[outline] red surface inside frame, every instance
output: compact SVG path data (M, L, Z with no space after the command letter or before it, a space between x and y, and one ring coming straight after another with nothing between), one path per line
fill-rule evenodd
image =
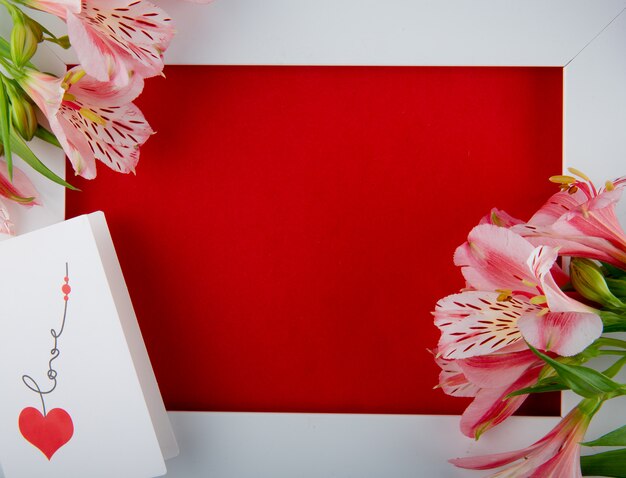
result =
M438 338L430 313L437 299L464 286L460 274L452 264L452 253L473 225L494 205L525 219L555 190L546 178L562 169L562 68L322 67L266 67L198 66L167 68L167 79L150 79L138 102L157 133L143 148L137 176L114 175L101 164L96 181L73 180L84 192L67 192L67 217L104 209L165 402L169 409L237 411L412 413L460 413L469 401L447 397L436 389L438 370L426 348L435 346ZM558 414L558 396L544 396L525 407L532 414Z

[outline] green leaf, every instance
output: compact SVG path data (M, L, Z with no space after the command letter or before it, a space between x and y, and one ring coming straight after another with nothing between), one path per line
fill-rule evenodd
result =
M590 398L603 396L607 398L616 396L624 393L622 386L603 374L590 368L576 365L567 365L559 362L540 352L529 345L529 348L539 357L551 366L567 386L574 392L583 397Z
M586 476L603 476L617 478L626 478L626 449L620 449L581 457L581 466L582 474Z
M597 439L592 441L582 443L583 445L588 446L626 446L626 425L621 427L609 433L608 433Z
M603 372L604 375L611 378L615 376L623 367L626 363L626 357L622 357L622 358L615 362L615 363L605 370Z
M554 377L550 377L550 378L542 380L533 386L520 389L508 394L506 398L509 398L515 396L528 394L535 393L543 393L557 391L567 390L568 388L566 385L559 381L556 381Z
M56 147L61 148L61 145L55 135L39 124L34 136L39 138Z
M0 77L0 135L4 148L4 154L6 159L8 171L9 180L12 181L13 170L12 159L12 150L10 136L11 138L11 121L9 100L5 85L2 77Z
M15 153L19 156L30 166L35 170L47 178L56 183L73 190L79 190L68 183L57 175L41 162L28 146L24 140L17 134L13 132L11 135L11 142Z

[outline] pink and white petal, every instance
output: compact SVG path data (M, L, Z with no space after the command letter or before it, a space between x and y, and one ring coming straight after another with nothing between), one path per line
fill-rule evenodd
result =
M27 207L40 204L36 198L40 195L26 174L17 167L13 166L13 177L12 181L9 180L8 167L5 161L0 161L0 195L5 197Z
M558 248L549 247L549 246L542 245L534 249L528 258L527 264L535 277L541 280L548 274L549 274L558 256Z
M527 265L527 261L534 248L530 242L508 229L488 224L484 224L475 227L468 236L468 241L456 250L454 258L455 265L460 266L465 279L473 287L480 290L486 290L509 289L515 291L527 292L533 295L537 293L536 285L536 279Z
M493 208L490 213L479 220L479 224L490 224L495 225L501 227L505 227L509 228L515 225L522 224L524 222L510 215L506 212L497 208Z
M522 336L516 324L518 317L524 314L539 312L539 307L514 297L506 301L498 301L498 293L479 291L470 291L444 297L438 302L434 313L436 326L442 331L438 346L439 354L445 359L457 359L480 355L490 354L513 344L521 340Z
M545 245L553 247L559 247L559 255L565 256L585 257L610 263L621 267L626 261L626 253L613 245L605 239L588 237L579 235L564 237L551 236L552 231L542 231L542 234L524 237L535 246Z
M465 359L457 360L457 366L466 378L470 382L482 388L497 388L509 385L521 377L529 367L541 362L527 347L525 351L506 353L498 353L487 355L470 357Z
M559 288L554 280L551 276L546 276L542 281L542 288L547 300L547 305L551 312L568 312L595 313L595 309L580 302L567 295Z
M81 14L86 20L93 20L91 25L108 36L114 36L122 43L150 48L154 45L163 52L168 47L174 35L175 31L171 17L164 10L147 0L91 0L87 1L83 0Z
M55 116L61 104L65 91L62 86L62 79L51 75L27 68L24 75L18 79L19 84L49 120Z
M547 246L540 246L535 248L528 260L528 264L535 276L539 279L543 293L546 296L548 308L553 312L593 312L595 310L567 296L560 288L550 273L554 268L555 262L558 256L558 249Z
M81 63L89 74L101 81L113 81L119 85L125 85L134 73L144 77L150 77L161 73L163 66L162 53L168 46L174 34L174 30L171 20L163 10L146 1L108 0L94 0L90 2L82 1L82 12L77 15L67 15L68 32Z
M573 446L567 446L558 452L555 456L536 468L530 478L582 478L580 462L580 445L576 444Z
M123 106L130 103L140 95L144 87L144 79L136 74L131 77L126 85L120 86L112 82L105 82L99 81L95 78L88 75L85 75L76 82L69 85L68 92L92 106L103 107L107 108L110 107ZM79 66L73 68L67 73L66 78L70 78L75 75L80 75L84 70Z
M590 200L587 205L588 209L592 211L597 210L608 208L613 209L619 202L623 193L624 184L621 184L614 189L610 191L604 190L599 194L595 197Z
M138 147L133 147L119 146L108 143L100 145L100 143L96 143L95 158L102 162L114 171L127 174L128 173L135 173L136 166L139 160L140 155L140 151Z
M87 138L95 152L98 143L104 143L124 147L137 147L141 145L151 136L153 132L138 107L132 103L121 106L103 107L94 107L88 104L82 104L77 101L70 105L65 102L61 108L61 114L67 118L72 118L72 122L77 124Z
M518 322L518 326L525 340L534 347L541 350L553 352L561 356L571 356L581 352L601 335L603 327L600 317L594 313L560 312L556 313L551 312L541 316L532 313L521 316Z
M477 438L485 432L503 422L519 408L526 399L528 395L519 395L508 398L505 397L514 391L531 386L536 383L543 365L527 369L518 379L506 386L498 388L484 388L480 390L473 401L466 409L461 417L460 426L463 434L472 438Z
M451 459L448 462L460 468L476 470L484 470L496 468L512 463L527 456L537 446L508 452L495 454L467 457Z
M477 386L469 382L461 370L456 360L445 360L440 358L436 358L437 363L441 369L439 376L439 385L445 393L452 396L465 397L475 397L479 390Z
M81 6L81 0L25 0L23 3L28 6L35 9L50 13L59 17L65 19L68 11L75 13L80 12Z
M568 226L577 230L579 235L603 238L620 247L626 248L626 238L623 230L617 218L614 205L599 209L593 209L586 207L568 214L559 219L552 227L556 231L564 230Z
M570 194L567 192L559 192L551 196L548 200L531 218L527 224L531 226L544 226L553 224L560 217L570 211L577 209L579 205L583 204L587 201L587 197L582 190L578 190L575 194Z
M102 40L97 32L84 23L80 16L70 13L67 18L68 33L81 65L89 75L102 82L112 81L117 85L124 85L129 82L132 72L124 59L125 55L118 47Z
M93 114L104 120L105 124L82 115L81 111L64 103L61 108L59 116L65 120L64 124L71 125L75 137L73 142L76 150L81 154L76 156L74 166L77 173L84 177L95 177L95 164L91 158L98 159L116 171L124 173L134 172L137 163L139 159L139 146L147 140L152 131L138 108L132 104L119 107L103 108L86 108ZM70 126L63 129L67 132Z
M96 167L94 155L88 144L87 139L81 131L79 127L75 125L75 119L59 114L59 116L50 124L52 131L58 139L76 174L88 179L92 179L96 177Z

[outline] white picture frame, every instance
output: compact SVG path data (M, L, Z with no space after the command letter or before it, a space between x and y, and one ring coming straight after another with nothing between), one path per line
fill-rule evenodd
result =
M155 1L174 16L179 32L165 58L169 64L362 65L528 66L564 67L564 167L574 165L598 181L622 175L626 169L626 0L390 0L386 2L367 0L217 0L205 6L176 0ZM476 442L460 435L457 416L190 412L170 412L181 450L180 456L168 463L168 475L175 478L210 477L220 478L295 477L448 477L479 476L484 474L460 470L447 463L447 458L526 447L558 422L558 417L514 417ZM617 415L625 417L623 399L610 401L591 426L590 436L609 430ZM563 394L562 409L565 413L577 400L569 393ZM71 56L57 52L67 64L75 61ZM626 219L626 208L622 207L620 217Z

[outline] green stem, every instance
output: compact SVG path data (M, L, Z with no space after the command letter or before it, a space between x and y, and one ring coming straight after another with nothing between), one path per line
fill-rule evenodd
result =
M601 337L595 342L601 345L604 345L617 347L621 348L626 349L626 341L614 338L606 337Z
M622 350L598 350L597 353L599 355L609 355L626 356L626 351Z

